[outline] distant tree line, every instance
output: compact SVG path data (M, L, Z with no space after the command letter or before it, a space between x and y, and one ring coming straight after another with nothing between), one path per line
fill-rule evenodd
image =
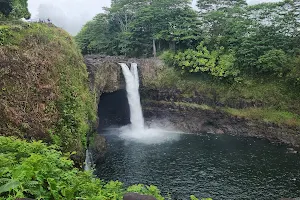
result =
M112 55L141 56L152 56L156 51L161 52L168 49L183 49L192 47L196 45L200 39L201 26L197 12L190 7L190 0L184 0L113 0L110 8L105 8L106 13L97 15L94 19L86 24L76 38L84 54L91 53L100 53Z
M91 21L87 23L76 37L78 43L83 53L88 54L95 53L111 55L122 55L134 57L150 57L160 53L166 62L184 72L195 73L206 73L219 78L240 81L244 75L251 76L261 75L289 79L292 85L300 84L300 34L300 0L287 0L275 3L263 3L255 5L248 5L245 0L199 0L197 4L198 11L193 10L190 6L192 1L186 0L113 0L110 8L105 8L105 13L99 14Z

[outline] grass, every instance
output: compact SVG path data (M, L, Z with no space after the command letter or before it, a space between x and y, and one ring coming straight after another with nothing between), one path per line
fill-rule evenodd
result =
M161 101L145 100L142 101L145 103L158 103L166 105L173 105L185 107L192 108L194 108L202 110L215 110L215 109L205 104L188 103L186 102L175 102Z
M296 114L290 112L284 111L280 111L272 109L264 108L255 108L239 109L227 108L223 108L222 110L232 115L246 118L247 119L251 119L262 120L265 122L270 122L281 125L298 126L300 126L300 116Z
M265 122L278 124L279 125L286 125L296 127L296 126L300 126L300 115L285 111L279 111L274 109L268 108L252 108L240 109L228 108L217 107L213 108L205 104L201 104L182 102L175 102L161 101L147 100L143 100L143 103L156 103L166 105L175 105L178 107L183 106L181 107L192 108L202 110L206 110L215 111L219 110L229 114L233 116L243 117L243 118L255 120L261 120Z

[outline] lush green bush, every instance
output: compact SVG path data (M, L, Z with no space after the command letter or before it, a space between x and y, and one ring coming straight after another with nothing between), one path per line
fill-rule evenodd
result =
M217 50L209 51L205 45L204 47L204 42L202 42L197 46L196 50L190 49L184 50L186 51L176 53L176 54L169 51L162 54L162 58L168 66L174 65L182 70L182 72L195 73L200 73L198 72L206 73L214 77L225 78L234 78L239 75L240 71L234 67L235 57L233 52L226 52L223 47L218 48Z
M29 19L31 15L28 10L28 0L8 0L6 1L0 1L0 19L4 17L1 17L1 14L2 15L11 19L19 19L24 18Z
M29 198L49 200L55 199L60 200L64 199L67 200L81 199L94 200L122 200L124 193L131 192L155 196L159 200L164 200L165 198L161 196L159 189L154 185L147 186L140 184L131 186L127 188L120 181L111 181L106 183L93 176L91 172L85 172L73 167L73 162L69 158L70 154L62 154L62 152L58 151L56 146L48 146L40 141L27 142L22 140L11 137L6 137L0 136L0 200L14 200L17 198ZM191 200L196 200L196 196L191 196Z
M118 181L113 181L106 183L96 178L89 172L83 172L73 167L73 162L69 159L69 155L64 155L53 146L48 146L40 142L33 142L29 143L18 139L0 136L0 199L12 200L24 197L39 199L67 199L71 200L78 199L83 199L121 200L125 192L137 192L143 194L150 194L154 196L159 200L165 199L160 194L159 190L154 186L135 185L126 189L122 183Z
M175 53L176 52L170 51L164 51L160 56L160 57L164 62L167 66L173 67L175 63L174 61Z
M300 84L300 55L298 56L293 59L292 59L290 67L290 71L287 76L287 80L290 86L293 86L297 88L299 92Z
M289 61L288 57L283 50L273 49L269 51L268 51L263 55L259 57L257 64L258 68L259 68L260 72L274 74L280 77L284 76L287 73L288 69L288 65Z

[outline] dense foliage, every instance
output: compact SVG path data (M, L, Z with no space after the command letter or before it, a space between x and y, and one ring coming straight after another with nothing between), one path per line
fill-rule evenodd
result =
M164 200L156 186L152 186L136 185L125 188L121 182L117 181L113 181L106 183L96 178L89 172L83 172L73 167L73 161L69 160L68 156L63 154L54 146L49 147L41 142L33 142L29 143L18 139L5 137L0 136L0 199L11 200L25 197L29 198L50 200L51 199L64 199L68 200L81 199L85 199L121 200L125 192L137 192L143 194L147 194L155 196L159 200Z
M198 1L199 12L199 16L202 22L201 28L203 41L199 45L187 50L185 49L170 53L164 53L162 57L167 63L178 67L184 72L194 73L199 71L203 73L209 74L213 77L225 78L228 80L240 81L249 76L263 79L268 78L275 78L291 86L296 90L299 89L299 78L293 74L299 74L300 68L298 61L300 54L299 48L300 38L299 26L300 18L300 2L285 0L287 1L276 3L264 3L252 6L248 6L245 1L210 1Z
M88 74L81 54L71 36L63 30L47 24L14 22L7 22L7 25L0 25L0 83L1 87L0 94L0 128L0 135L39 139L57 144L65 152L76 152L77 163L81 163L84 159L84 154L86 146L86 136L90 129L90 123L94 122L96 118L96 107L93 94L89 91L88 82Z
M195 50L191 49L188 49L182 52L174 53L169 51L162 53L162 57L166 62L167 64L175 66L181 68L182 71L186 71L190 73L195 73L204 72L209 74L213 76L225 78L225 77L229 77L234 78L238 76L240 71L234 68L234 64L235 58L234 54L229 52L225 52L223 47L218 48L220 49L209 51L202 41L196 48Z
M97 200L122 200L125 193L131 192L155 196L159 200L165 199L160 193L157 187L152 185L148 186L141 184L130 186L126 188L120 181L111 181L106 183L95 177L89 172L83 172L73 167L73 162L69 158L70 155L62 154L62 152L58 151L56 146L48 146L40 141L28 142L13 138L0 136L0 197L1 200L14 200L17 198L29 198L49 200L55 199L59 200L63 199L68 200L80 199ZM191 200L199 200L192 194ZM205 200L212 200L210 199L202 199Z
M144 56L151 56L156 54L156 51L162 51L166 49L181 49L191 47L196 44L199 37L200 30L198 17L196 11L192 10L189 0L146 0L119 0L112 2L111 8L106 8L106 13L97 15L93 20L87 23L76 37L77 42L81 48L83 53L99 53L111 55Z
M22 18L29 19L31 15L30 14L28 10L28 5L27 1L29 0L1 0L0 3L0 19L2 19L2 20L6 18L13 19L20 19Z
M220 0L216 1L210 0L198 0L198 13L191 8L189 0L151 0L147 1L135 0L119 0L112 2L111 8L107 8L105 14L100 14L85 25L81 32L77 35L76 39L83 53L98 53L111 55L142 56L152 56L167 51L162 56L166 63L188 73L204 73L219 78L239 82L248 76L265 78L269 77L278 78L295 88L299 88L299 77L294 75L300 73L299 60L299 51L300 36L299 32L300 22L300 2L288 0L275 3L263 3L255 5L247 5L246 0Z

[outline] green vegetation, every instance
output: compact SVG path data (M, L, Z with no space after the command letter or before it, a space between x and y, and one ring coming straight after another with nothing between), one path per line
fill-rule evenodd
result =
M41 142L33 142L29 143L18 139L0 136L0 186L0 199L13 200L24 197L38 199L64 199L69 200L80 199L84 199L122 200L125 192L137 192L143 194L149 194L154 196L159 200L165 199L160 194L159 190L154 186L135 185L127 188L119 181L113 181L106 183L96 178L89 172L83 172L73 167L73 162L65 155L58 151L56 146L48 146Z
M254 109L252 113L257 112L256 116L252 114L247 117L262 117L261 110L267 110L276 116L267 118L279 123L291 124L285 120L275 120L281 117L281 112L289 112L295 121L300 112L299 108L300 84L300 51L299 47L300 39L300 4L296 1L287 0L275 3L263 3L249 6L245 0L220 0L216 1L208 0L199 0L197 4L198 8L198 14L190 8L190 1L184 0L153 0L149 1L135 0L120 0L112 2L111 8L107 9L105 14L100 14L91 21L87 23L80 33L75 37L83 53L98 53L112 55L122 55L138 57L149 57L158 54L169 68L159 72L156 80L146 80L149 87L162 88L176 88L181 90L184 97L191 97L197 92L203 94L213 100L226 105L230 102L238 104L240 100L254 106L258 105L262 109Z
M196 108L203 110L213 110L215 109L205 104L201 104L201 105L193 103L181 102L174 102L162 101L156 102L158 101L149 100L145 100L142 102L149 103L159 103L167 105L171 105L173 104L177 106L181 106L185 107Z
M291 126L300 126L300 115L295 114L290 112L276 110L272 109L264 108L252 108L242 109L224 108L226 109L222 109L230 114L241 117L246 117L244 118L251 119L262 120L266 122L270 122L278 124L283 124Z
M97 53L111 55L142 56L149 56L156 55L156 51L160 52L167 49L186 48L191 47L199 38L200 31L199 26L200 22L197 17L197 13L190 6L190 0L154 0L149 1L139 0L120 0L116 1L112 1L111 8L106 8L106 13L97 15L93 20L87 23L75 38L84 54L91 53Z
M215 2L207 0L198 2L199 11L199 16L202 21L202 39L199 45L189 49L183 49L167 54L163 54L163 58L169 65L188 73L205 73L217 78L221 78L227 81L235 81L240 82L251 77L263 79L276 79L294 88L294 91L299 90L299 84L297 78L293 74L299 74L299 49L298 45L300 38L299 29L298 31L300 17L299 12L300 8L299 3L287 0L283 2L275 3L265 3L252 6L248 6L244 0L232 1L224 0Z
M4 111L0 113L1 120L0 125L0 199L13 200L17 198L52 199L94 199L121 200L125 192L136 192L155 196L159 200L166 199L160 195L160 191L154 186L135 185L127 188L119 181L113 181L106 183L95 177L89 172L83 172L79 169L74 167L74 162L70 158L76 161L77 167L84 157L83 153L86 146L86 136L90 129L90 123L94 122L96 113L94 99L88 88L87 73L82 57L73 40L65 31L47 24L6 21L0 27L0 83L1 87L0 110ZM38 141L28 142L34 139L42 139L44 142ZM27 142L16 137L29 140ZM49 142L56 145L49 146Z
M205 104L201 104L182 102L174 102L162 101L144 100L145 103L156 103L166 105L175 105L178 107L193 108L203 110L209 110L213 111L220 110L224 112L234 116L243 117L247 119L261 120L265 122L273 123L281 125L298 126L300 126L300 115L290 112L277 110L273 108L257 108L253 107L242 109L238 109L226 107L225 108L221 107L213 107Z
M22 19L21 18L29 19L31 15L30 14L28 10L28 5L27 1L29 0L1 0L0 3L0 20Z
M196 93L201 94L207 98L209 102L218 102L218 105L209 105L209 109L221 109L226 112L238 116L245 117L249 119L255 119L262 120L279 124L284 124L294 126L300 126L299 115L300 115L299 102L299 98L296 92L290 92L285 84L276 80L272 80L268 79L264 80L258 80L254 78L249 78L240 83L236 82L232 83L225 82L222 80L217 80L208 75L202 74L181 74L181 72L173 68L168 67L164 67L159 73L156 79L146 79L144 83L148 88L159 89L178 88L181 92L181 97L190 98L194 97ZM235 109L228 107L221 108L220 105L234 104L238 105L242 101L250 104L257 105L257 107L250 107L243 109ZM174 102L178 105L203 109L208 105L202 105L179 102Z
M94 122L96 118L95 104L93 96L89 91L88 82L88 74L85 67L82 56L71 36L61 29L45 24L19 22L16 24L11 22L0 26L0 64L1 68L0 81L1 88L0 93L0 108L3 112L0 113L1 123L0 135L11 136L17 136L23 138L30 138L41 139L48 142L53 142L62 148L62 152L76 152L77 163L84 161L84 153L86 145L86 136L90 129L90 123Z
M188 49L183 52L179 52L176 54L169 51L163 53L161 57L168 64L176 67L182 70L182 72L195 73L207 73L212 76L216 77L227 78L229 77L234 78L238 76L241 70L234 68L235 57L233 53L225 53L223 47L217 50L210 51L205 47L202 41L199 46L196 47L196 50Z

